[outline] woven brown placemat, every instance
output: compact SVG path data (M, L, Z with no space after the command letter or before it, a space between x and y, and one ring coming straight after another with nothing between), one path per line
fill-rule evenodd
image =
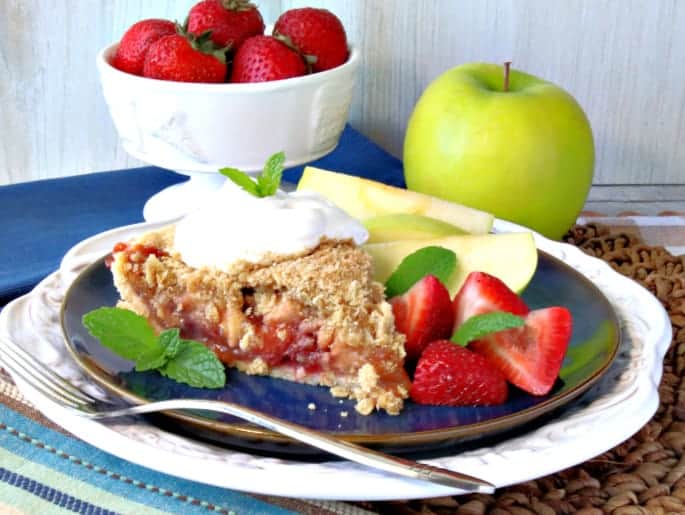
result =
M379 513L416 515L447 514L472 515L573 514L652 515L685 514L685 385L683 374L685 367L685 256L673 256L662 247L647 246L634 235L613 232L599 224L575 225L563 238L589 254L607 261L615 270L645 286L659 299L667 310L672 323L674 338L664 359L664 372L659 389L660 405L654 417L635 435L611 450L587 462L552 475L499 490L493 495L477 494L402 502L356 503L360 506Z

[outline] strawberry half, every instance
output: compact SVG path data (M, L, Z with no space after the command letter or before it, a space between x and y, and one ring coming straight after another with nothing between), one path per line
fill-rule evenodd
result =
M439 340L431 343L427 346L417 364L410 395L415 402L422 404L456 406L497 405L505 402L508 394L508 387L502 374L482 356L447 340Z
M432 341L451 337L454 315L449 292L441 282L434 275L428 275L423 278L404 294L390 299L397 330L406 336L405 348L408 362L417 360L427 345Z
M483 272L471 272L455 297L453 303L454 314L455 318L454 325L454 331L466 320L476 315L497 311L502 311L521 316L528 314L529 310L524 301L503 282L499 278Z
M482 339L470 343L468 348L483 356L498 369L509 382L525 391L534 395L545 395L550 391L558 376L572 333L572 316L568 309L561 307L551 307L532 311L525 318L525 326L490 334Z

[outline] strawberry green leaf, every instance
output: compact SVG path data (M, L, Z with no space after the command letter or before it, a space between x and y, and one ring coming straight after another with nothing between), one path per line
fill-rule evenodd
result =
M505 330L522 327L526 324L522 317L505 312L498 311L472 316L461 324L450 340L464 347L470 342L481 338L489 334Z
M386 296L390 298L405 293L417 282L427 275L435 275L443 284L447 282L456 269L457 260L456 255L452 250L437 246L429 246L420 249L406 256L387 280L385 285L386 289Z
M260 198L260 196L257 183L246 173L234 168L230 168L226 167L219 170L220 173L252 195Z

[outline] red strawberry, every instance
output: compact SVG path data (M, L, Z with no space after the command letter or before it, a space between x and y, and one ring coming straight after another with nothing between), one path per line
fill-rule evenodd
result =
M405 348L408 361L415 361L429 343L435 340L447 338L451 336L454 315L448 290L434 275L428 275L415 284L412 288L403 295L394 297L389 300L393 311L397 330L406 336Z
M446 340L434 341L427 346L418 362L410 392L411 398L416 402L422 404L455 406L476 405L496 405L506 402L508 389L505 379L498 370L483 357L465 348Z
M230 82L260 82L284 79L304 75L306 71L306 66L302 57L295 51L282 42L271 36L253 36L245 41L239 48L234 57Z
M464 321L473 316L494 311L502 311L521 316L525 315L530 311L521 298L511 290L498 278L483 272L471 272L455 297L453 304L455 316L454 329L458 328Z
M274 35L280 34L289 38L302 54L316 57L316 62L311 66L314 72L326 70L343 64L348 59L348 50L345 30L340 20L332 13L326 9L310 8L300 8L287 11L279 17L274 27Z
M534 395L545 395L550 391L559 373L572 334L572 318L568 309L561 307L551 307L532 311L525 318L525 326L490 334L482 339L469 343L469 348L483 356L497 368L508 381L525 391Z
M176 30L175 24L171 21L159 19L146 19L138 22L132 25L125 33L120 42L116 52L112 60L112 65L119 70L136 75L142 75L145 56L151 44L162 37L175 34Z
M246 0L203 0L193 6L189 12L187 23L188 32L199 36L207 31L211 31L211 39L220 47L229 47L234 51L249 37L263 34L265 28L262 16L255 5Z
M162 37L150 47L144 62L143 75L150 78L173 81L188 82L218 83L225 81L227 70L223 48L218 50L205 34L199 38L180 34Z

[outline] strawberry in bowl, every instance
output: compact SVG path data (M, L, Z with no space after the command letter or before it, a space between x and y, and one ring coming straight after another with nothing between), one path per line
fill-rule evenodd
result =
M217 47L209 37L207 33L199 37L192 36L179 29L178 33L162 37L151 44L145 56L143 68L143 76L154 79L184 82L219 83L224 81L227 73L226 60L224 50Z
M310 57L282 36L264 34L259 10L247 2L206 0L197 3L191 10L186 26L171 29L172 22L161 20L140 22L146 30L136 29L140 34L135 44L127 44L128 37L101 50L96 59L104 98L124 149L133 157L147 163L192 176L192 181L157 199L146 208L145 219L153 220L182 215L199 206L204 196L217 188L216 170L228 165L254 174L261 170L265 157L281 150L287 155L286 168L311 161L330 153L337 145L348 118L359 62L359 51L344 38L346 57L336 66L319 71L313 69ZM127 45L135 48L136 68L120 65ZM236 29L229 37L228 24Z
M290 78L305 75L307 70L306 64L298 52L273 36L255 36L250 38L239 48L234 57L230 82L239 83L265 82Z
M265 28L262 16L257 7L253 4L246 0L202 0L191 8L188 15L187 24L187 31L199 37L205 33L209 32L211 38L217 46L227 48L235 51L249 37L263 34Z
M114 67L124 72L136 75L142 75L145 58L150 46L156 41L164 36L171 35L176 33L176 25L172 22L168 20L158 19L146 19L138 22L132 25L126 32L122 38L111 63Z
M327 10L314 8L301 8L290 10L282 14L277 21L274 28L274 34L286 38L303 54L312 58L312 71L317 72L327 70L342 65L348 58L348 50L345 30L341 22L334 14Z

